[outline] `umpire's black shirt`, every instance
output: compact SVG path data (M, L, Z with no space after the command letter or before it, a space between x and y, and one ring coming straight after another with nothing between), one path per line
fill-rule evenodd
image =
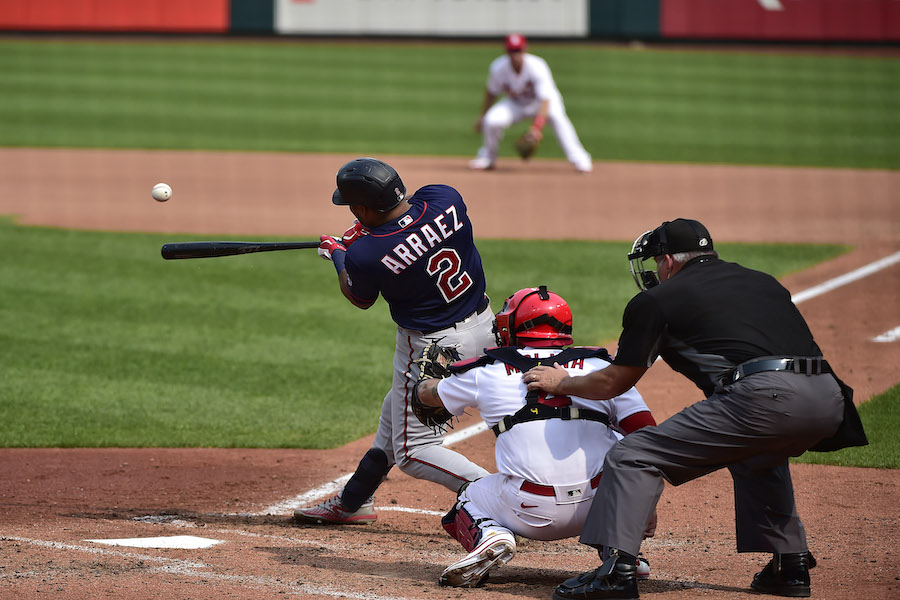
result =
M614 363L619 365L649 367L659 355L674 369L693 381L707 396L713 393L716 383L728 370L745 361L762 356L821 356L820 352L805 321L791 300L789 292L770 275L709 256L701 256L689 261L671 278L637 295L628 304L623 315L623 329Z

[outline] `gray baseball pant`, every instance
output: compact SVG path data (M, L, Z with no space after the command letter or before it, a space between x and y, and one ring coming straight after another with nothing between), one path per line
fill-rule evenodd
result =
M734 484L737 548L739 552L793 553L807 551L805 531L796 510L787 457L800 454L820 440L833 434L843 419L843 401L840 388L831 374L809 376L787 372L763 372L746 377L731 385L717 388L710 397L688 407L655 427L646 427L627 436L615 445L606 456L601 480L580 538L581 543L598 548L613 547L633 555L638 554L645 527L662 493L665 481L678 485L722 468L730 469Z

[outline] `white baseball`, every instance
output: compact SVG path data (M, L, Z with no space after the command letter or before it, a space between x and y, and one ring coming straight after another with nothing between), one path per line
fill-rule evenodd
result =
M159 202L164 202L168 200L172 195L172 188L168 184L164 183L157 183L152 189L151 194L153 198Z

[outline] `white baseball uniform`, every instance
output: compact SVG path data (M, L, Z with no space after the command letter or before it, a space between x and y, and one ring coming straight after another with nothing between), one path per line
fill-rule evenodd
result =
M638 391L633 388L612 400L596 401L570 396L572 406L605 413L609 418L611 428L598 421L552 419L523 422L500 434L496 441L495 455L498 472L472 482L460 494L457 507L464 508L479 525L486 537L492 529L506 530L528 538L543 540L562 539L580 534L594 495L606 452L623 436L613 428L630 416L649 410ZM497 360L493 364L475 367L442 380L438 383L438 394L449 412L459 416L468 407L476 407L489 427L525 407L527 390L520 371ZM610 363L600 358L590 357L564 365L571 376L582 375L607 367ZM560 349L523 348L519 353L536 358L545 358L558 354ZM528 489L541 489L542 493L529 493Z
M516 73L507 54L500 56L491 63L486 86L488 92L495 96L505 95L486 112L482 123L483 145L476 155L492 164L497 158L500 143L507 128L523 119L536 117L542 101L549 100L549 110L547 118L568 161L580 171L591 171L591 157L582 145L566 112L563 100L546 61L535 55L524 53L521 73Z

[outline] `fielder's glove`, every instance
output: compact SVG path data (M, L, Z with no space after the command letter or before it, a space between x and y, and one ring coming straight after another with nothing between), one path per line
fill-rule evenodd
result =
M426 405L419 400L418 391L419 384L424 380L436 378L444 379L450 375L449 366L461 358L455 348L439 346L433 340L423 350L421 356L414 361L420 366L420 375L413 392L411 406L416 417L424 424L437 432L444 433L449 426L448 422L452 419L453 415L442 406L436 407Z
M533 156L540 144L542 137L541 133L533 128L532 127L516 140L515 147L518 154L523 160L526 160Z

